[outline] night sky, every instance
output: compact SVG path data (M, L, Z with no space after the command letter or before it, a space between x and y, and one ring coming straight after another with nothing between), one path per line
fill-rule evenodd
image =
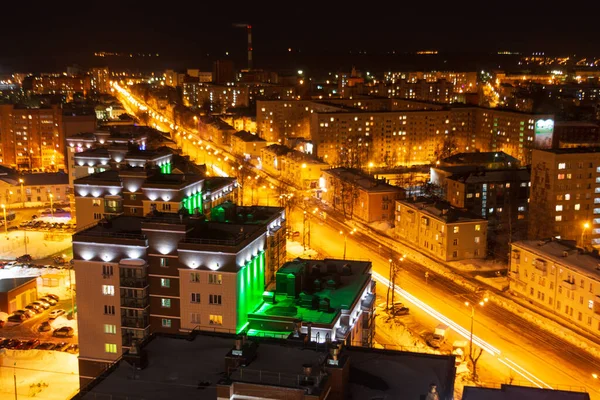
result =
M15 70L35 72L61 70L67 65L78 64L86 67L116 61L99 59L92 56L95 51L160 53L159 60L143 61L150 68L176 68L193 67L208 68L215 59L231 57L239 67L245 67L246 33L244 29L233 27L233 23L252 23L256 68L294 68L304 66L337 66L355 62L365 65L381 63L379 57L394 52L399 55L424 49L436 49L443 53L482 54L506 50L524 52L541 51L554 55L600 55L600 24L582 15L595 15L598 7L581 5L579 16L557 12L553 14L523 11L522 15L483 17L492 13L482 9L480 15L441 15L427 11L398 11L395 23L388 17L360 20L356 18L341 17L283 20L274 18L230 19L216 18L200 8L189 8L174 3L170 15L183 15L179 18L165 18L163 12L150 14L126 7L110 16L80 9L69 10L67 14L49 10L47 14L32 15L6 20L0 55L0 73ZM93 2L99 8L102 2Z

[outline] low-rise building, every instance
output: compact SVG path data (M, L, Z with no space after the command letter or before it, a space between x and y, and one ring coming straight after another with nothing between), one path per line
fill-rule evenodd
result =
M254 159L259 158L261 154L261 150L267 146L267 142L257 135L243 130L237 132L231 136L231 149L232 153L238 156L241 156L247 159Z
M406 198L404 189L389 184L384 181L375 179L355 169L341 168L334 168L323 171L323 179L319 181L320 191L318 195L322 200L330 204L334 209L343 212L348 218L356 218L366 223L385 220L393 221L394 217L394 201Z
M26 305L38 299L37 286L37 277L27 277L25 278L20 278L0 279L0 311L11 315L15 310L24 309Z
M19 174L14 170L3 167L0 171L0 201L9 208L17 208L38 206L53 203L65 203L69 201L69 196L71 192L69 185L69 178L67 174L63 172L49 172L25 174Z
M573 324L595 335L600 336L600 272L597 267L600 263L600 257L591 253L586 253L576 247L574 241L554 240L521 240L511 244L511 254L509 276L509 287L512 292L526 299L533 305L545 311L549 311L567 320Z
M487 254L487 221L471 213L452 207L448 204L424 199L395 201L395 234L400 238L408 242L425 253L444 261L456 261L464 259L485 258Z
M306 189L318 189L319 183L323 176L323 171L330 168L329 164L323 162L311 155L300 151L290 149L289 147L277 144L273 144L262 149L261 154L261 166L266 172L299 188Z

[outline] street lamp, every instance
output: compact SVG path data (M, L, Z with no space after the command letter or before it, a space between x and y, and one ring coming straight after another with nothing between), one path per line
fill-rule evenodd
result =
M473 365L473 375L474 381L477 377L476 364L481 355L482 355L483 349L481 348L478 355L474 359L473 354L473 334L474 324L475 308L477 304L469 303L470 302L466 301L464 306L471 307L471 317L470 334L469 357ZM488 298L486 297L478 303L479 306L483 307L488 302Z
M51 212L51 216L53 219L53 194L51 193L49 194L50 202L51 207L50 208Z
M3 210L4 224L5 229L5 233L6 235L8 234L7 227L7 221L6 206L7 205L3 204L1 206Z
M346 257L347 241L347 234L340 230L339 234L344 236L344 245L343 258L345 261ZM356 232L356 228L353 229L353 230L348 233L352 235Z
M21 196L23 208L25 208L25 200L24 185L24 181L23 179L19 179L19 181L21 188Z
M373 168L374 164L373 162L369 162L368 166L369 168L369 176L371 173L371 169Z
M581 237L581 247L584 248L585 248L584 238L585 232L590 226L591 225L587 222L586 221L583 225Z

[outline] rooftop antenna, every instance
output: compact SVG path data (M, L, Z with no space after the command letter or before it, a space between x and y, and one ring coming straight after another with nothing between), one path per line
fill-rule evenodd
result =
M252 70L253 66L252 53L253 50L252 45L252 26L249 24L243 24L239 23L241 24L233 24L234 27L239 28L246 28L247 30L248 40L247 44L248 58L248 70Z

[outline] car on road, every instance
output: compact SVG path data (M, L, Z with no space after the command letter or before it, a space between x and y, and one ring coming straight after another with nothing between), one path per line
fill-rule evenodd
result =
M52 329L49 321L45 321L39 326L38 330L41 332L47 332L51 330Z
M52 298L58 302L60 300L59 296L52 294L46 294L45 297L50 298Z
M59 342L53 350L58 351L65 351L70 345L70 343L64 342Z
M33 260L32 256L28 254L24 254L16 259L17 262L22 263L28 263L32 261Z
M51 342L43 342L45 343L41 343L37 348L37 350L54 350L54 349L56 346L56 344Z
M448 326L447 326L443 324L439 324L435 329L432 335L427 338L427 343L430 347L435 348L440 348L445 341L445 336L448 329Z
M35 301L30 304L36 304L43 308L44 310L49 308L50 306L50 304L40 299L39 299Z
M21 344L21 341L17 339L10 339L5 346L5 348L10 349L14 349Z
M55 330L54 329L53 336L56 337L65 337L69 338L74 336L74 329L70 327L66 326L64 326Z
M56 310L52 310L49 315L49 319L55 319L60 316L66 313L67 312L63 309L54 309Z
M24 315L26 314L12 314L6 319L10 322L12 322L21 323L23 322L28 318Z
M71 354L75 354L79 353L79 351L78 344L71 344L71 345L67 347L64 351L69 353Z
M41 313L44 311L42 307L35 304L28 304L25 308L34 312L37 314Z
M53 306L57 304L57 301L52 298L47 297L43 297L39 299L37 299L43 301Z
M18 346L17 349L22 350L26 350L35 349L38 345L39 347L40 341L37 339L31 339L20 343L22 344Z

